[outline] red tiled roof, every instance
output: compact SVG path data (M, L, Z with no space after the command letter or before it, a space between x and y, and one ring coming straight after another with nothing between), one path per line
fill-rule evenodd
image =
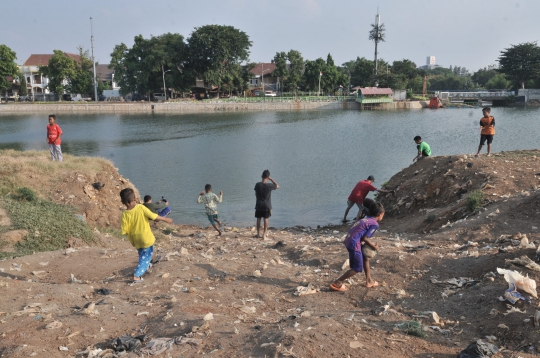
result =
M47 65L50 59L53 55L54 54L32 54L25 62L22 66L43 66ZM78 62L80 61L80 56L75 54L67 53L63 53L67 56L73 59Z
M393 93L392 89L388 88L368 87L364 88L360 88L361 93L364 95L392 95Z
M254 68L250 70L251 73L256 76L260 76L264 71L264 76L269 76L274 71L276 67L276 63L258 63Z

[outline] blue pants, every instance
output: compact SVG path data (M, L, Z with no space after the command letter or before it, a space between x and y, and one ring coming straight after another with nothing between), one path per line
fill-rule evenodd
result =
M137 249L139 256L138 266L136 267L134 275L136 277L140 277L145 273L149 266L151 261L154 249L154 245L150 246L150 247L142 249Z
M171 211L171 208L168 206L162 209L158 210L157 209L158 216L163 217L167 216Z

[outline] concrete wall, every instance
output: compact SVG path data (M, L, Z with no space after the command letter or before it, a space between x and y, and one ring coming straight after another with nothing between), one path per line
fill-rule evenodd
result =
M152 111L162 113L190 113L224 111L239 111L294 110L317 109L322 110L331 109L360 110L360 105L356 102L298 102L294 101L284 102L257 102L245 103L223 102L208 102L194 101L189 102L149 103L136 103L70 104L8 104L0 105L0 114L5 113L30 113L35 112L58 113L66 112L85 113L148 113Z
M519 89L518 92L518 96L525 96L525 102L527 102L531 100L535 100L540 101L540 89Z

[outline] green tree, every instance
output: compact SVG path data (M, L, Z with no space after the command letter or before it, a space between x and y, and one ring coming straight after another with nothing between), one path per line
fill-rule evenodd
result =
M509 48L502 50L499 58L500 72L508 76L520 84L521 88L525 88L525 81L536 78L540 76L540 48L537 44L537 42L528 42L515 45L513 45Z
M230 76L229 72L236 66L248 60L252 43L246 33L231 26L213 25L207 25L195 29L187 41L189 49L190 66L198 76L218 87L218 98L220 88L228 76Z
M296 93L299 85L302 79L303 74L304 70L304 61L302 56L300 52L295 50L290 50L287 54L287 59L289 62L289 71L287 84L288 86L288 90Z
M418 72L417 65L413 62L412 61L407 59L404 59L400 61L394 61L391 68L393 74L398 75L402 75L406 76L407 79L411 79L415 78L418 74Z
M483 68L473 73L471 79L481 87L485 87L486 83L489 81L498 74L497 70L495 65L491 65Z
M485 88L488 89L507 89L511 87L511 82L507 80L504 74L496 74L496 75L489 79L485 84Z
M19 75L19 71L17 66L15 62L16 58L16 53L7 46L0 43L0 92L10 90L12 87L12 83L7 80L8 76L15 78Z
M279 88L283 91L284 86L288 79L289 72L287 66L287 54L284 52L277 52L274 58L274 62L276 66L275 70L272 72L272 76L277 78Z
M111 88L111 82L109 81L102 81L98 79L98 84L97 89L98 95L102 95L104 90L112 89Z
M347 62L342 65L343 70L350 74L350 83L353 87L357 86L366 87L371 85L371 80L374 73L374 62L363 57L361 58L357 57L357 60Z
M49 81L47 88L52 92L58 95L61 101L61 96L69 86L67 82L69 78L73 77L77 67L77 63L63 52L59 50L54 50L54 54L49 61L48 65L42 66L39 67L39 71L42 75L47 77Z
M68 85L65 90L70 93L81 94L86 94L93 93L93 64L90 58L88 49L85 51L81 46L78 47L79 55L80 60L72 73L67 77Z
M20 79L20 83L19 96L26 96L28 95L27 84L26 78L23 76L21 76Z
M327 75L326 70L326 62L321 58L319 58L314 61L306 60L304 65L305 70L303 74L303 86L305 90L312 91L318 91L319 78L321 81L321 90L323 93L325 92L324 83L322 83L322 78ZM323 76L319 76L322 71Z

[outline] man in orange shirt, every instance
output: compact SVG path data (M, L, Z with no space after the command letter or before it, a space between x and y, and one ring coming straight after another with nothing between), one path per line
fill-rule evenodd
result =
M47 127L47 143L48 141L52 161L56 161L61 162L63 158L61 148L61 137L63 133L60 127L56 122L56 118L54 114L49 115L49 124Z
M484 144L487 139L487 156L491 156L491 150L493 138L495 134L495 121L494 117L490 115L491 107L484 107L482 113L483 111L483 116L480 120L481 139L479 145L477 154L474 156L478 157Z

